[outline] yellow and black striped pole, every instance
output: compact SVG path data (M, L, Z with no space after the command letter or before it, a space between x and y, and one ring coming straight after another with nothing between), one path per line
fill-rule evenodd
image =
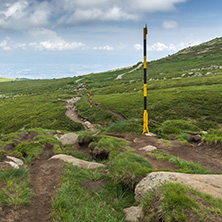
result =
M149 134L148 124L148 120L147 103L147 75L146 68L147 70L146 54L146 36L148 32L147 31L147 24L143 30L144 38L144 107L143 124L143 133L147 133Z

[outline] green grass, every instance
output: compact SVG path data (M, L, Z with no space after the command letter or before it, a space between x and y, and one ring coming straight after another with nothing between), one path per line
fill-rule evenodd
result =
M140 156L135 154L130 151L129 151L122 153L117 156L113 160L109 162L110 173L111 179L115 182L113 183L118 184L124 187L134 189L137 183L144 177L149 173L153 171L152 166L147 160Z
M17 157L22 159L25 162L32 162L34 158L41 155L43 151L43 148L47 145L57 146L57 149L61 149L62 144L58 140L54 138L53 133L54 135L56 131L39 128L34 128L36 129L21 130L8 134L4 134L0 140L0 149L2 150L2 154L6 155L13 155ZM12 144L11 149L6 152L5 148L8 144ZM34 134L33 135L33 139L30 141L29 135L32 133L36 133Z
M63 178L63 183L56 196L53 204L54 210L52 217L54 218L54 221L65 221L69 222L80 221L87 221L85 222L98 221L117 222L124 221L123 209L130 206L134 203L133 192L129 190L123 190L119 187L116 186L110 181L108 176L92 170L82 170L77 167L69 165L65 171ZM85 188L82 184L98 181L106 181L103 187L96 191Z
M205 222L211 221L211 222L220 220L222 216L222 200L214 198L208 195L201 193L182 184L167 183L162 185L158 188L148 193L143 203L143 211L145 215L144 221L156 222L161 221L177 222L188 221L186 222L207 221Z
M5 82L14 81L18 81L14 79L4 78L0 77L0 82Z
M222 143L222 128L215 130L211 130L206 134L202 135L202 141L210 143L218 144L219 142L219 144Z
M179 168L176 172L186 173L193 174L212 174L212 172L199 165L200 164L190 161L186 161L172 155L167 154L160 150L157 150L150 153L147 153L147 155L153 156L157 158L158 159L162 159L167 160L174 164Z
M110 125L107 127L106 132L111 133L141 133L142 131L142 124L140 120L138 119L128 119L130 120L120 121L119 121Z
M17 169L10 168L6 170L0 170L0 181L2 189L1 188L0 195L0 205L1 207L5 205L8 206L12 206L10 207L16 208L22 205L31 203L30 200L32 193L30 187L30 181L29 174L28 170L27 170L23 168Z

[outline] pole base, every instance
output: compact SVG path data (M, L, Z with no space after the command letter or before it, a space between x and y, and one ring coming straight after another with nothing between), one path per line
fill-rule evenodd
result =
M143 133L148 133L149 135L148 122L148 115L147 110L144 110L143 123Z

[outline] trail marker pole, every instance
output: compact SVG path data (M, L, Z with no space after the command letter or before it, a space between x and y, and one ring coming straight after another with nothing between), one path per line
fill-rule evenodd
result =
M143 30L144 40L144 107L143 124L143 133L147 133L149 134L148 124L148 120L147 103L147 73L146 68L147 70L146 54L146 35L148 34L147 29L147 25L146 25Z

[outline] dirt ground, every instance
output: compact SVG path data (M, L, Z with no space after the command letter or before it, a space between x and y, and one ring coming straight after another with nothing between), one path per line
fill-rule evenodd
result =
M29 205L15 209L8 207L2 207L0 214L0 222L47 222L52 221L51 215L52 211L52 199L54 196L61 183L61 179L64 168L64 163L59 160L48 160L53 154L53 145L44 146L44 150L42 155L34 160L32 164L27 165L30 172L30 180L31 178L33 196L31 200L31 205ZM166 160L159 159L146 155L147 152L139 149L150 144L167 153L188 161L198 162L202 166L211 171L217 173L222 172L222 145L192 144L185 145L175 141L170 145L159 141L157 137L149 137L144 135L132 134L105 134L107 135L116 137L126 139L127 145L133 149L135 153L144 157L153 165L154 169L163 170L169 169L170 170L175 170L178 168L173 164ZM96 183L91 181L89 181L83 184L83 186L88 189L97 191L106 184L106 181L101 181ZM36 135L31 133L27 135L20 135L20 141L31 141ZM86 155L87 153L90 157L90 149L86 147L82 147L80 150ZM6 149L13 149L9 145Z
M174 141L170 146L164 143L159 142L158 138L154 137L150 137L143 135L124 134L118 136L124 137L127 141L128 146L134 149L134 152L144 157L150 161L154 168L159 170L162 169L168 169L175 170L176 168L173 164L166 160L157 159L153 157L146 155L147 152L138 149L145 146L150 145L154 146L166 153L185 160L199 163L200 165L213 172L218 173L222 173L222 144L213 145L213 144L210 145L205 143L200 145L198 143L188 144L182 144L178 141Z
M63 162L59 160L48 160L53 154L53 144L48 146L44 147L44 151L42 155L34 161L32 165L28 166L30 173L30 180L31 178L33 196L31 200L31 205L29 205L15 209L8 207L3 207L2 210L3 215L0 219L1 222L48 222L53 220L50 217L52 210L52 198L58 188L60 184L64 166Z

